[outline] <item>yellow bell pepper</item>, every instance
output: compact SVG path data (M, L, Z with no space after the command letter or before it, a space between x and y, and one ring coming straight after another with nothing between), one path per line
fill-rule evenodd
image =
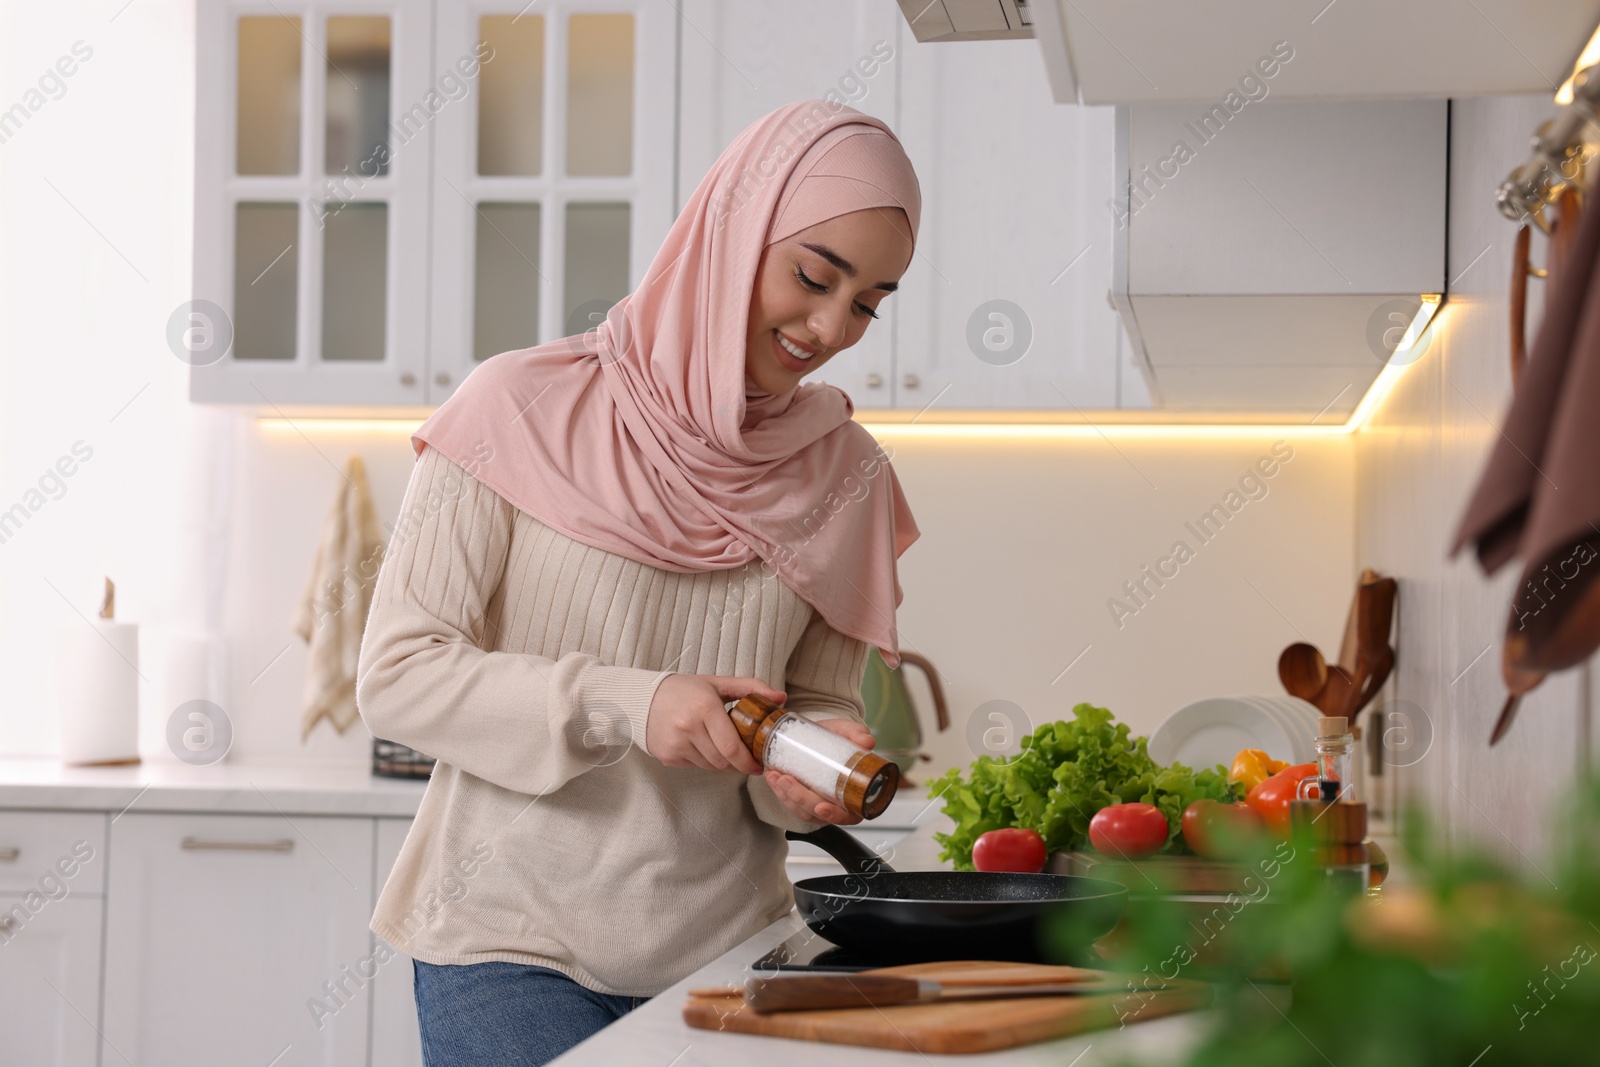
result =
M1244 749L1237 754L1229 772L1229 781L1242 783L1247 792L1273 775L1289 766L1287 761L1272 759L1264 750L1254 749Z

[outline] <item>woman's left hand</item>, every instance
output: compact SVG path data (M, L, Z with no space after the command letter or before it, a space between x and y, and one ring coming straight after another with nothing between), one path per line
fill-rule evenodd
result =
M770 768L764 771L765 779L777 797L792 814L808 823L825 824L852 825L861 822L861 817L852 814L829 798L818 794L792 776ZM834 718L818 721L817 725L843 737L859 748L870 749L876 744L869 729L862 723L846 718Z

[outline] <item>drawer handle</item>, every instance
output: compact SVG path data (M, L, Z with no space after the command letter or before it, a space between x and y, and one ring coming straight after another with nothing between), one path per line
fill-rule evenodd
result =
M17 847L8 847L4 848L0 848L0 862L7 862L16 861L20 855L20 849Z
M0 933L8 933L15 928L15 920L9 916L0 919Z
M191 837L184 837L181 842L181 847L185 850L290 852L294 844L292 839L283 839L261 842L242 842L214 841Z

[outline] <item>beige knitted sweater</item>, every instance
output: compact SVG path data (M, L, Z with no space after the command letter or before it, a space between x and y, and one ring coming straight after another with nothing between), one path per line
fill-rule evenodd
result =
M374 592L359 659L356 701L371 732L438 758L419 811L377 903L370 928L405 954L438 965L504 960L554 968L597 992L653 996L791 910L783 830L808 828L788 813L759 776L666 767L645 749L645 722L655 688L669 672L753 676L787 692L788 706L817 719L863 716L859 689L868 647L834 630L758 560L736 570L673 573L583 544L528 516L430 445L418 456Z

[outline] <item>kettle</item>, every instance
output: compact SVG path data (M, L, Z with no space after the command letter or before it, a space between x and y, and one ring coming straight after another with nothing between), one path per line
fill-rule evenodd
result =
M861 689L866 723L876 742L873 751L897 764L903 773L908 772L920 756L924 736L915 707L900 668L889 668L875 647L869 649ZM938 731L945 731L950 725L948 708L938 674L928 659L916 653L901 651L902 665L915 665L925 674L933 697Z

